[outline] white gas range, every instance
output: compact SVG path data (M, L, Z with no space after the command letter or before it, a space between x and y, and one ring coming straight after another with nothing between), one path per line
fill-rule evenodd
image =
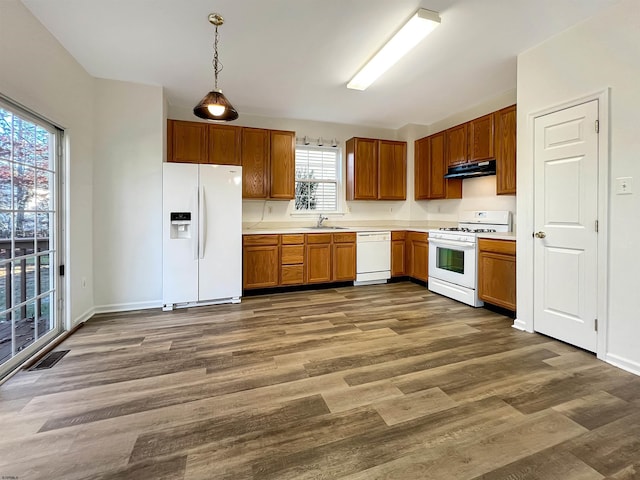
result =
M476 239L478 233L493 232L511 232L511 213L507 211L465 211L460 214L458 227L429 230L429 246L428 285L429 290L446 296L475 307L483 306L483 302L478 299L477 290L477 252Z

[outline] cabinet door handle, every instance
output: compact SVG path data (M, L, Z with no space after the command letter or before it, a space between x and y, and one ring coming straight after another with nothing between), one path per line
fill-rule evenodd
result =
M546 233L543 231L538 231L540 232L535 232L533 235L534 237L542 239L546 237Z

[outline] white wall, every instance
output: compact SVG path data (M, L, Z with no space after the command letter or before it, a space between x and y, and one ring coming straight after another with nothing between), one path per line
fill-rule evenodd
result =
M532 311L532 298L533 244L530 234L533 230L532 126L529 115L542 110L610 88L610 135L609 222L609 294L607 360L640 374L640 297L638 293L638 273L640 269L640 254L637 246L640 233L640 220L638 196L640 183L640 136L637 131L640 120L640 56L637 49L640 44L640 3L636 0L623 0L595 17L554 37L518 57L518 198L517 205L520 228L518 236L518 320L529 329L533 326ZM635 177L635 192L631 195L615 195L615 181L616 177Z
M70 312L66 321L68 327L91 315L94 302L91 288L82 288L82 278L91 279L93 275L92 222L92 166L93 162L92 125L94 116L92 100L93 90L93 79L86 72L42 25L31 14L19 0L1 0L0 5L0 93L34 111L65 128L67 149L65 161L66 165L68 200L67 248L68 252L66 281L70 297Z
M158 87L108 80L96 79L94 112L99 112L94 122L94 171L93 180L94 284L96 311L128 310L160 306L162 295L162 167L163 156L164 106L163 89Z

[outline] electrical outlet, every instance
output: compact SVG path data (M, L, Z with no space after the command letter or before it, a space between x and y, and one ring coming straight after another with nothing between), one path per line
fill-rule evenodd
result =
M619 195L632 194L633 192L632 177L617 177L616 180L616 194Z

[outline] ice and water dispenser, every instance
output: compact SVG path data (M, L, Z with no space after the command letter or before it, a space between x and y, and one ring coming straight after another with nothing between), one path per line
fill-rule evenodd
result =
M171 225L170 232L170 239L187 239L191 238L192 225L191 218L191 212L170 212L170 221Z

